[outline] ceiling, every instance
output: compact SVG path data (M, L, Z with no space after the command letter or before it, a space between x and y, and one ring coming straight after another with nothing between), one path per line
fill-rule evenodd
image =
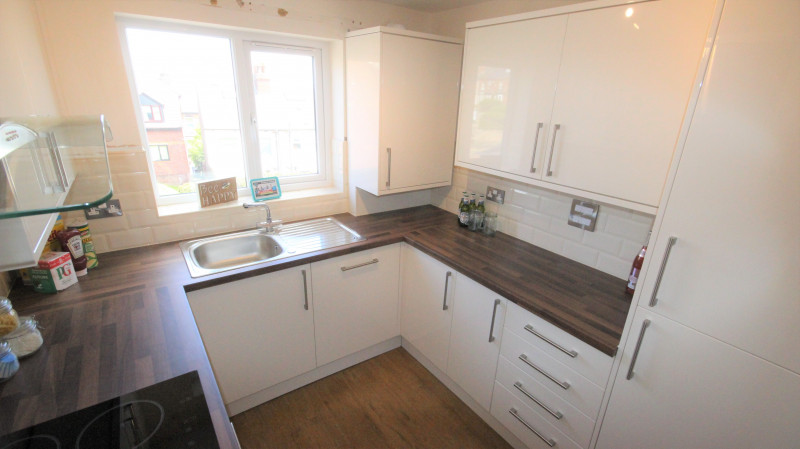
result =
M437 12L487 2L492 0L375 0L380 2L425 12Z

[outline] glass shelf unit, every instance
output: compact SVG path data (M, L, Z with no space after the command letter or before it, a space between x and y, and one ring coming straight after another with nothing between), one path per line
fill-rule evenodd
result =
M112 139L111 130L102 115L74 117L36 117L0 118L0 219L61 212L71 210L85 209L105 202L112 197L112 186L107 154L106 142Z

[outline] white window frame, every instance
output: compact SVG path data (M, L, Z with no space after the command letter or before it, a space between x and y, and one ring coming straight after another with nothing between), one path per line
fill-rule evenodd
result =
M316 116L318 175L280 177L282 191L287 192L333 186L333 180L331 159L332 151L329 137L332 133L332 120L331 45L328 41L305 37L297 37L258 31L246 31L208 24L193 24L158 18L145 18L117 14L118 32L142 145L146 152L151 180L158 206L186 203L199 202L197 192L159 197L157 192L158 186L150 154L144 119L138 99L138 94L125 29L136 28L225 38L230 40L241 137L244 154L246 185L238 190L239 197L247 199L251 196L249 181L261 177L258 173L260 166L260 156L257 128L254 121L256 114L249 49L254 45L290 52L314 53L315 75L315 112Z

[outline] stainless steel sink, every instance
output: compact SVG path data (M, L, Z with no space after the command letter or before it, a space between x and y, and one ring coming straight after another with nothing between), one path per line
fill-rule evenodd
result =
M192 277L198 277L296 255L330 248L363 240L365 239L333 218L322 218L283 225L278 232L269 234L261 230L252 230L188 241L179 244Z

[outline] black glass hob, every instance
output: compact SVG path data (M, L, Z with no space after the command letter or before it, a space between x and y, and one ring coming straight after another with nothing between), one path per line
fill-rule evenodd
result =
M0 437L0 449L171 449L175 448L220 449L197 371L188 373L22 430Z

